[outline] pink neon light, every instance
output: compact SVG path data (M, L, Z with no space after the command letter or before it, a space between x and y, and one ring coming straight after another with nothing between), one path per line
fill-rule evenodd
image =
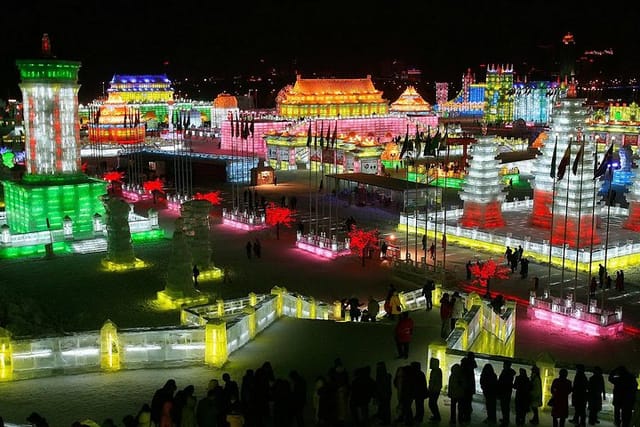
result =
M227 218L223 218L223 224L231 226L231 227L243 230L253 230L262 229L266 227L264 224L254 225L256 224L250 224L242 222L232 220Z
M296 245L299 249L318 255L322 257L330 259L334 259L339 256L351 254L349 250L345 250L336 252L328 248L322 248L302 242L298 241Z
M266 143L262 136L273 131L279 132L292 123L288 121L254 121L254 137L249 136L248 140L242 140L238 137L231 138L231 122L227 120L221 123L221 149L226 150L232 150L239 155L244 155L249 156L255 154L261 157L266 157L267 154ZM234 117L234 127L236 120Z
M167 204L167 208L171 210L178 211L182 210L181 209L181 204L183 204L179 201L168 201Z
M135 202L142 200L150 200L152 199L152 195L147 193L141 194L138 193L133 191L123 189L122 192L122 196L126 199Z
M533 205L533 209L531 219L533 225L539 227L547 229L551 229L551 212L550 207L553 202L552 192L536 189L534 190Z
M405 135L407 123L411 124L411 129L415 129L415 121L420 122L423 127L430 127L435 130L439 119L434 114L425 116L414 116L410 122L407 117L397 116L372 117L337 119L326 119L326 123L336 121L339 134L355 133L363 137L372 134L374 138L384 139L387 133L394 135ZM249 155L255 153L266 158L266 143L261 136L272 132L280 132L293 123L289 121L254 121L254 138L249 137L247 141L241 141L239 137L231 138L231 122L227 120L221 124L221 149L232 150L246 153ZM301 135L306 136L308 125L302 124L299 130Z
M562 315L562 314L535 307L529 307L531 308L536 319L543 320L560 327L569 329L575 331L585 333L592 336L610 336L622 331L624 326L622 321L621 322L604 327L572 317Z

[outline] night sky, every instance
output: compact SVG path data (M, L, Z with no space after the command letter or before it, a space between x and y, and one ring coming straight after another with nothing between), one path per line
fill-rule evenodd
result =
M616 56L607 60L606 72L611 76L621 72L631 76L638 75L640 31L633 23L632 2L612 3L620 9L590 8L583 2L567 1L559 11L556 1L513 2L509 1L384 1L378 2L344 1L174 1L169 8L162 3L143 0L79 1L15 0L3 5L0 29L0 98L17 97L19 92L15 60L38 56L42 34L48 32L57 58L82 61L80 100L99 95L103 81L108 82L114 74L166 72L172 79L261 74L274 67L281 73L326 76L359 77L371 73L374 77L389 75L398 67L419 67L427 80L458 81L465 69L472 68L479 77L483 75L481 63L514 63L518 73L535 72L545 75L555 71L561 37L569 30L575 35L577 50L613 48Z

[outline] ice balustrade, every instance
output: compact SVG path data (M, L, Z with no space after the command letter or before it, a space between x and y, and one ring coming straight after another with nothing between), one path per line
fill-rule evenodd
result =
M546 295L538 296L531 291L527 313L529 317L550 322L566 328L597 336L611 336L622 332L624 327L622 320L622 307L617 307L613 311L598 307L596 299L591 299L588 305L574 301L574 294L570 292L563 298Z
M339 241L335 235L328 237L324 231L319 234L312 233L304 234L297 232L296 239L296 247L309 252L329 258L334 258L343 255L347 255L351 253L350 246L350 241L347 236L343 241Z
M130 201L135 202L146 200L152 200L153 198L152 193L145 190L143 186L136 184L122 184L122 196L126 199Z
M6 212L2 212L4 219L4 223L0 219L0 245L6 247L16 247L41 245L69 240L74 238L72 227L68 227L69 232L62 228L28 233L12 234L9 227L6 224ZM159 229L158 216L156 210L150 210L147 218L135 213L131 210L128 217L129 225L131 233L140 233ZM93 238L107 235L106 228L102 222L102 220L98 215L98 218L94 218L93 232L90 237ZM74 236L80 238L85 237L85 241L87 236ZM130 208L133 209L133 204Z
M235 225L244 228L248 227L253 228L262 228L267 226L264 212L259 212L244 210L233 209L229 210L223 207L222 213L222 217L225 224Z
M513 302L507 302L504 313L500 315L495 312L488 301L484 301L475 293L467 294L461 293L465 306L466 313L463 318L459 320L447 340L451 348L458 348L464 350L469 350L483 329L490 333L503 342L509 341L514 330L515 320L515 306ZM422 288L407 292L403 292L399 294L404 310L424 310L426 306L426 299L422 294ZM443 289L440 284L436 284L436 288L432 293L433 307L439 307L442 295L446 292L453 293ZM380 311L384 313L383 305Z
M222 325L226 336L226 348L222 352L221 360L225 361L229 354L243 346L257 334L265 329L282 315L300 318L329 319L329 309L327 304L305 296L289 293L283 288L275 287L272 294L262 295L251 294L247 297L226 301L218 300L215 304L181 309L182 326L172 327L123 329L116 331L105 341L100 331L73 334L69 336L11 340L10 362L0 374L0 379L27 379L59 374L80 373L105 370L132 369L200 364L204 361L207 346L215 347L215 343L210 343L206 335L206 326L211 320L223 319ZM10 368L10 375L5 370Z
M100 368L100 357L99 334L92 332L75 334L69 336L40 338L32 340L17 340L12 342L13 351L12 356L14 378L21 379L61 373L69 373L80 372L85 369L96 370Z
M455 208L447 211L446 216L448 224L444 224L445 212L429 212L425 222L425 214L414 214L401 211L398 226L422 230L428 232L445 233L450 237L457 237L469 239L498 246L522 246L525 251L548 259L549 253L549 241L535 242L531 241L531 236L524 236L523 238L513 237L512 233L499 234L486 232L476 228L470 229L455 225L450 225L450 221L454 221L462 217L463 209ZM593 253L587 248L581 248L577 250L568 246L563 250L562 246L554 246L550 249L552 257L582 264L605 262L605 245L601 244L593 248ZM635 244L632 240L627 239L616 241L610 241L606 251L608 260L640 253L640 242ZM518 211L532 208L533 200L526 199L512 202L503 202L503 211ZM611 215L628 215L628 210L617 205L611 207ZM607 206L602 206L598 208L601 216L607 216Z
M572 379L575 375L575 367L557 365L554 360L544 354L537 360L527 360L515 358L508 358L476 353L475 358L478 368L474 370L476 387L474 398L483 403L484 399L480 385L480 377L482 369L486 364L491 364L497 375L502 371L504 361L508 359L512 363L511 368L518 372L521 367L529 373L533 365L537 366L540 371L543 393L543 410L550 408L545 405L550 399L550 389L553 379L557 377L560 368L566 368L569 374L567 378ZM440 344L429 345L427 361L432 357L438 358L440 362L439 366L443 373L443 394L447 394L449 375L454 364L460 364L462 359L469 352L452 348L444 348ZM600 418L611 419L613 414L612 395L612 384L606 380L608 374L604 374L605 381L606 401L602 401L603 405ZM427 362L426 375L428 379L431 370ZM587 377L591 377L591 370L586 370Z
M283 288L274 287L270 295L251 295L227 302L218 299L215 304L182 309L181 314L182 326L155 328L117 329L108 320L102 330L57 337L33 339L19 339L11 342L10 375L3 371L0 379L25 379L60 374L97 371L200 364L206 359L207 348L214 352L217 365L221 366L232 352L240 348L281 316L342 321L340 301L333 303L334 311L327 304L302 295L288 292ZM481 331L481 325L494 324L498 339L507 340L514 329L515 316L511 313L488 322L480 320L487 308L475 294L464 297L468 311L460 321L449 339L456 348L463 348L471 345ZM400 293L400 298L405 310L424 309L426 301L419 288L413 291ZM210 324L223 333L225 346L216 350L216 339L206 335ZM434 294L434 305L439 305L439 299L444 291L438 284ZM380 302L380 317L384 316L384 302ZM456 335L462 337L461 345L454 342ZM109 323L114 330L104 332Z
M249 316L242 316L234 319L227 323L227 354L229 354L245 345L251 339L249 331Z
M203 361L205 344L203 329L199 328L182 328L150 329L142 329L122 330L118 332L121 349L123 355L123 369L132 369L144 367L163 366L174 364L195 364Z

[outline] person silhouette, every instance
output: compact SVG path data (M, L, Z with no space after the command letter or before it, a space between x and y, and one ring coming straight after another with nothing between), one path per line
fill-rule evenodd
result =
M194 265L192 270L194 282L194 287L198 288L199 284L198 283L198 278L200 274L200 272L197 266L198 265Z

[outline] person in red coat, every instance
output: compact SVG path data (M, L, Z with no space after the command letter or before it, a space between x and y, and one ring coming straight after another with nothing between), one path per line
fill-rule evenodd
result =
M410 342L411 342L414 325L414 321L409 317L409 313L405 311L400 314L400 317L395 329L395 339L398 351L398 357L401 358L408 359L409 347Z
M567 377L569 372L563 368L559 372L559 377L553 380L551 387L552 402L552 409L551 413L553 421L553 427L564 427L566 418L568 417L569 409L569 396L572 391L572 382Z

